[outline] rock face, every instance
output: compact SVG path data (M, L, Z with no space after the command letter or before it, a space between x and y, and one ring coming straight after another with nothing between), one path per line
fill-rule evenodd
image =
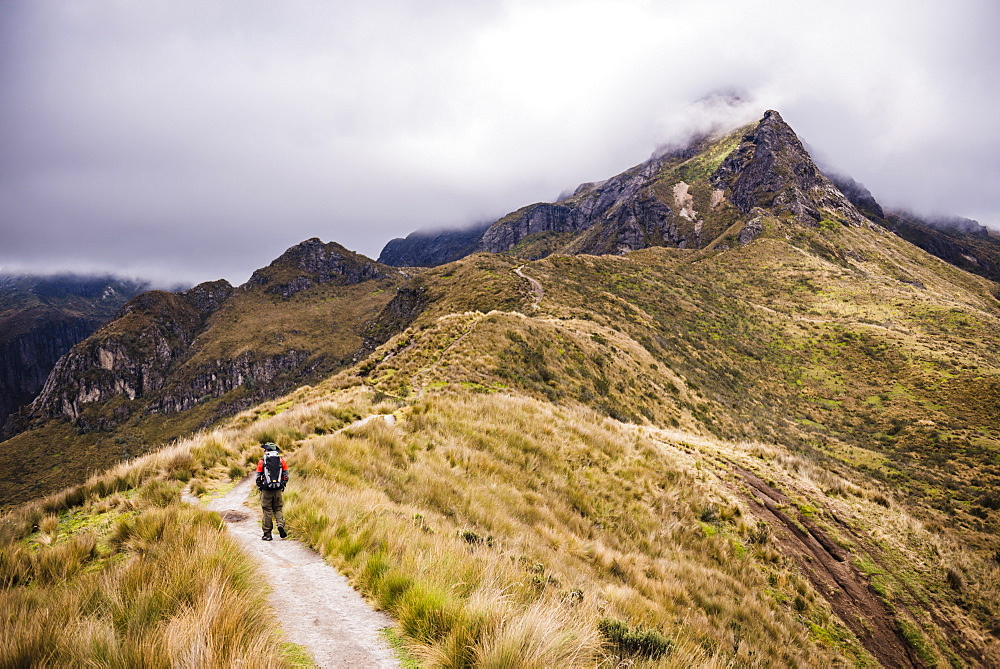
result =
M125 302L146 287L144 283L113 278L62 275L41 277L37 276L0 277L0 425L20 407L30 403L41 390L47 377L59 358L76 344L112 318Z
M743 138L737 149L728 155L709 180L713 186L724 191L739 211L746 214L755 208L763 208L778 216L790 214L801 223L815 224L830 214L842 216L842 222L858 225L867 225L868 221L830 180L820 172L795 134L776 111L767 111L759 124Z
M872 220L884 218L885 214L881 206L866 187L849 176L830 173L829 177L836 187L867 217Z
M927 218L905 211L885 211L865 186L848 177L837 175L833 179L837 186L868 218L938 258L967 271L995 281L1000 281L1000 236L994 234L974 220L959 217Z
M385 264L398 267L432 267L452 262L475 252L482 236L490 224L482 224L465 229L430 232L418 231L412 233L405 238L394 239L387 243L381 252L378 261Z
M387 274L378 264L335 243L324 243L317 238L312 238L289 249L266 268L255 271L248 282L247 287L266 286L265 292L280 295L286 299L297 293L321 284L332 283L339 285L348 285L374 279L384 278Z
M535 203L508 214L486 229L474 250L497 253L509 252L524 258L537 258L553 253L619 254L655 245L690 249L708 247L714 243L719 249L749 242L764 232L764 215L815 227L825 220L851 225L871 225L867 219L815 165L797 136L776 111L768 111L758 123L721 137L702 137L682 150L655 155L649 160L605 181L580 185L570 196L554 203ZM432 245L436 240L411 235L407 257L421 257L420 244Z
M47 377L59 358L77 343L92 333L101 324L85 319L53 320L44 321L28 332L9 339L0 345L0 423L22 406L31 402L42 388Z
M163 388L172 366L188 349L203 327L211 312L197 308L198 299L186 293L177 294L160 291L150 291L135 298L126 305L118 318L75 347L57 363L38 398L31 404L30 411L34 418L50 418L61 416L77 421L81 420L85 405L107 402L120 394L131 400L145 397ZM96 425L82 425L91 428L104 427Z
M530 236L545 233L579 233L601 223L603 229L574 245L575 253L614 253L646 247L653 240L665 240L673 246L683 241L672 221L674 214L670 207L650 191L662 168L673 155L657 157L603 182L583 184L568 198L558 203L540 203L526 206L500 219L485 232L479 245L480 250L491 252L508 251Z
M185 411L210 398L218 398L240 388L245 396L229 409L238 409L306 381L312 371L350 362L350 354L332 360L325 352L322 334L287 342L279 323L295 323L298 310L311 308L306 299L302 307L290 299L319 286L346 287L383 280L404 281L399 272L334 244L311 239L291 248L265 268L255 271L247 283L236 289L224 280L204 283L181 293L147 291L127 303L116 318L76 346L59 360L34 403L6 429L6 436L53 418L66 418L84 430L106 429L120 424L138 412L170 414ZM263 318L270 327L267 335L251 322L227 324L228 320ZM360 346L364 321L349 326L358 331L356 351ZM372 303L379 311L391 297L390 293ZM317 300L329 302L336 295L326 294Z

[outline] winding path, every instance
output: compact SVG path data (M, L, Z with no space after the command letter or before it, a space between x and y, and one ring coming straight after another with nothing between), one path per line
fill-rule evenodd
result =
M395 623L388 615L376 611L352 588L347 579L301 542L290 538L282 540L275 531L273 542L261 541L261 508L249 499L254 481L252 473L223 496L208 501L205 508L218 512L226 523L231 534L257 563L273 589L268 601L276 612L287 640L305 647L319 667L379 669L397 668L401 665L379 632ZM356 427L378 416L373 416L348 427ZM199 503L193 496L185 495L186 502ZM394 417L386 415L385 419L388 423Z
M534 296L532 304L533 309L537 310L541 301L545 295L543 286L539 281L523 273L522 269L526 265L521 265L513 271L520 277L528 281L532 289Z

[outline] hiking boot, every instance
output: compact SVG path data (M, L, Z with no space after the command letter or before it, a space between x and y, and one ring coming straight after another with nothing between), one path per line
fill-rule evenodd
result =
M287 533L283 526L279 526L278 529L279 536L283 539L287 537Z
M262 540L267 541L272 541L272 536L270 532L268 532L263 534L262 539Z

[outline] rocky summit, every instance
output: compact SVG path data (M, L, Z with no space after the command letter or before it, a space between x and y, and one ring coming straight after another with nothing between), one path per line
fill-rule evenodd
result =
M816 225L825 218L855 225L870 224L846 196L816 167L797 136L776 111L768 111L760 122L720 137L703 137L682 150L666 152L605 181L580 185L571 196L554 203L534 203L511 213L486 228L475 245L467 244L467 251L508 252L526 258L543 257L552 253L618 254L652 246L702 248L718 243L747 242L759 233L760 220L753 221L755 210L774 216L792 216L804 224ZM407 261L420 260L431 266L441 255L420 252L421 245L438 245L443 237L409 237ZM384 252L389 259L395 259L399 243L396 239ZM746 216L742 230L729 230ZM727 241L719 238L729 231L735 235Z
M505 253L532 260L556 253L620 254L657 245L685 249L731 246L748 243L762 232L765 219L793 221L806 226L841 224L861 226L880 225L950 263L989 278L1000 277L1000 239L972 220L928 221L907 212L885 212L869 191L848 176L833 175L833 181L817 167L792 128L774 110L766 112L760 121L719 137L701 137L683 149L659 153L645 162L604 181L582 184L569 196L557 202L531 204L510 213L489 226L462 231L418 232L387 244L379 259L396 266L437 266L475 252Z

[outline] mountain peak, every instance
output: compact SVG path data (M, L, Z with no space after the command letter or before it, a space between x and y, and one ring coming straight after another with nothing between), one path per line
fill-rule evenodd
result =
M744 136L738 147L726 157L709 179L714 188L722 189L737 209L745 214L758 207L772 210L776 215L789 214L802 223L814 225L824 218L833 218L855 225L865 225L866 219L817 167L797 135L776 110L768 110L758 124Z
M856 226L874 226L816 166L802 142L777 110L767 110L757 123L739 128L723 136L701 136L682 149L658 152L649 160L608 179L584 184L556 202L530 204L502 217L482 232L477 243L473 241L479 230L467 235L413 235L405 240L392 240L382 254L392 264L442 263L477 250L496 253L508 252L530 259L556 253L619 254L651 246L667 246L685 249L745 245L762 232L761 215L809 226L835 222ZM746 232L725 235L741 220Z
M244 288L266 284L265 292L275 293L287 298L298 292L319 284L332 283L339 285L349 285L372 279L381 279L396 271L364 256L353 252L334 242L325 243L314 237L289 248L268 266L254 272Z

